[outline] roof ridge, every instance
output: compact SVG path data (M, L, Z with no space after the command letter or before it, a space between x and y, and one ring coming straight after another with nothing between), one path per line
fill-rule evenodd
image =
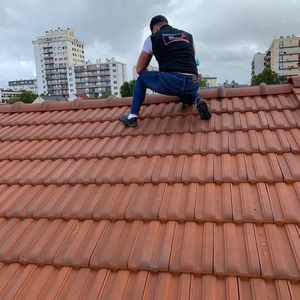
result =
M97 108L104 108L126 106L130 106L132 97L119 98L117 97L110 97L105 99L89 100L76 100L68 102L53 103L49 102L27 104L20 102L15 103L12 105L0 105L0 113L27 112L52 111L63 110L71 110ZM260 84L259 86L255 86L232 88L228 88L222 87L202 89L201 92L202 97L206 99L215 98L225 98L253 96L271 95L278 94L294 93L294 89L300 87L300 76L290 78L288 84L272 85ZM175 102L179 99L174 96L169 96L157 94L147 95L144 104L151 104Z

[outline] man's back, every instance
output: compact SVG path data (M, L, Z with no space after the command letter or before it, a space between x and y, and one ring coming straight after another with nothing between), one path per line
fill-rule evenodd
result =
M164 25L160 30L160 31L153 34L151 36L152 47L153 53L158 62L160 71L165 72L177 72L193 74L197 75L197 68L195 60L195 55L192 35L182 30L176 29L168 25Z

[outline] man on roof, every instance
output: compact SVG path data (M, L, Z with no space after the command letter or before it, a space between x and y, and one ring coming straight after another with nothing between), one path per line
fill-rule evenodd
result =
M158 15L153 17L150 23L150 29L152 34L145 40L142 51L138 59L136 70L139 75L134 90L131 109L128 114L121 117L121 120L124 125L131 127L137 127L137 120L140 110L145 98L146 90L148 88L158 93L166 95L178 96L183 105L195 105L199 112L201 119L208 120L211 118L211 113L207 104L200 96L199 91L199 79L195 57L195 53L192 34L172 27L168 24L168 20L163 15ZM154 54L159 66L159 71L147 71L147 68Z

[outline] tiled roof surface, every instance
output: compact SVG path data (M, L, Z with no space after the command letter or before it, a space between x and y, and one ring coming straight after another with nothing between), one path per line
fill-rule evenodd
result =
M0 299L78 299L290 299L300 299L300 83L300 78L294 78L290 84L231 89L220 88L202 91L203 96L210 105L213 115L210 121L201 121L194 108L183 109L175 98L158 95L148 96L137 129L125 128L117 119L129 109L130 99L111 99L95 101L77 101L70 103L46 103L31 105L19 104L0 108Z

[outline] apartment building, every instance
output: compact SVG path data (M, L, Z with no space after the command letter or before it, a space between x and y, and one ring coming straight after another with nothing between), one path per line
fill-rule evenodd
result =
M0 104L7 104L11 98L18 98L22 92L20 91L15 91L8 89L0 89Z
M265 54L259 52L254 55L251 65L251 76L257 75L263 72L263 71L265 67Z
M69 95L71 96L78 93L85 94L91 98L99 98L103 95L107 94L111 94L115 96L120 96L120 88L127 79L126 64L116 61L114 57L110 59L106 58L107 59L103 62L99 59L94 63L89 61L84 64L79 66L77 65L68 67L68 83Z
M292 36L287 36L274 39L270 47L266 52L265 59L265 67L271 68L274 71L279 74L280 77L284 80L290 77L295 76L300 76L300 36L290 35Z
M23 79L21 80L9 81L8 83L9 89L16 91L29 91L36 94L38 93L37 86L37 80L35 79Z
M84 65L85 61L84 44L77 39L73 30L69 28L65 29L58 28L54 30L46 31L44 36L39 37L33 42L35 58L37 78L38 94L44 94L68 96L68 67L74 65Z

